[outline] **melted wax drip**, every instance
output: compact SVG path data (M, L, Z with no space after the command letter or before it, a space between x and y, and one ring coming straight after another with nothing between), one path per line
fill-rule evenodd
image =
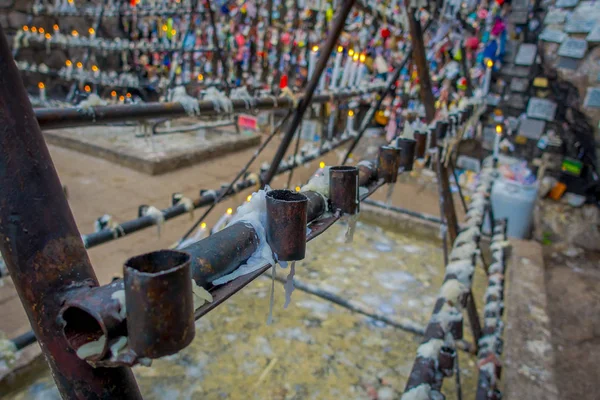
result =
M392 197L395 185L395 183L389 183L388 186L388 190L386 196L386 208L387 206L388 210L392 203Z
M275 279L276 271L276 265L274 262L272 269L272 283L270 295L269 313L267 322L267 326L272 324L273 317L272 319L273 314L274 298Z
M286 282L284 286L285 290L285 301L284 308L287 308L290 303L292 293L295 289L293 279L295 275L295 262L292 262L291 265L290 272L287 277Z
M345 236L345 242L348 243L352 243L359 214L357 212L357 214L349 216L347 220L348 224L348 227Z

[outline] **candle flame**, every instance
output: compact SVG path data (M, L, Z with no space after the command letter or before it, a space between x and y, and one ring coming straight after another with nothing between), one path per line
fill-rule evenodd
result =
M202 74L198 74L197 80L199 81L199 82L203 80L204 78Z
M91 27L88 29L88 33L91 35L94 35L95 33L95 29Z
M76 66L80 69L84 67L83 66L82 62L77 62Z
M92 67L92 71L97 72L99 70L98 66L94 65Z
M312 47L312 51L316 53L317 51L318 53L319 47L315 45L315 46Z
M52 36L50 35L52 34L46 33L45 38L49 40L49 38L50 40Z
M38 84L38 88L40 89L44 89L45 88L45 84L43 82L39 82Z
M29 31L29 27L26 25L25 25L22 27L23 31Z
M325 168L326 165L324 161L321 161L319 164L319 166L321 169Z
M358 61L359 59L359 54L357 53L355 53L353 57L354 62L355 61Z
M246 202L250 202L252 198L252 195L248 195L246 200L248 201Z
M54 30L57 31L59 30L59 26L58 24L54 24L53 27Z
M296 186L295 190L296 192L300 192L301 189L300 186Z
M337 49L338 53L342 53L343 52L343 48L340 44Z
M40 34L44 34L45 32L44 28L40 27L38 30L38 31Z
M201 225L201 229L206 229L207 225L205 222L202 222Z
M492 60L490 59L489 58L486 62L486 64L488 68L492 68L494 64Z
M131 98L132 96L132 94L131 93L127 93L126 96L127 98Z
M351 117L355 116L354 115L354 111L353 110L349 110L348 112L348 116Z
M119 95L119 100L122 101L124 101L125 98L122 94L120 97Z
M497 134L501 134L502 132L502 127L501 125L497 125L496 128L496 132Z
M171 35L174 36L176 35L177 31L174 29L171 30Z
M111 93L112 98L113 97L116 97L117 96L117 92L113 90Z
M348 54L351 58L354 54L354 50L351 49L348 51Z
M77 37L79 35L77 30L74 30L71 32L72 36Z
M32 28L31 26L31 32L36 33L37 33L37 29L34 25Z
M72 62L70 60L66 60L65 64L66 64L67 67L71 67L72 66Z
M168 28L167 25L163 25L162 28L163 31L166 32L167 32Z
M89 85L85 85L84 90L86 93L90 93L91 91L91 87Z
M365 54L361 54L360 57L360 62L363 63L364 63L366 59L366 55Z
M233 211L232 208L228 208L226 212L228 215L232 215Z

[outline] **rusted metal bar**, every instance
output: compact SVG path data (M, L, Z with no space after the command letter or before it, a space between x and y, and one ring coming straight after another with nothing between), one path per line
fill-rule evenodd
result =
M435 117L435 102L432 90L431 78L429 74L429 70L427 65L425 49L423 37L423 30L420 21L416 18L417 9L412 8L408 10L408 18L412 44L413 60L416 64L421 90L421 100L425 108L427 122L430 123Z
M129 320L129 312L124 313L119 293L129 290L121 279L102 287L80 291L68 297L59 314L59 320L64 321L64 337L74 350L79 350L90 341L97 341L100 336L104 338L102 347L86 358L89 363L98 367L104 366L131 365L144 361L144 357L153 357L166 351L171 351L186 340L180 339L172 346L166 337L162 337L163 345L146 352L136 351L127 341L125 349L113 354L113 346L118 343L125 334L124 326L130 332L139 332L140 327L134 328ZM225 227L222 231L182 249L191 256L190 264L191 276L197 285L211 291L214 301L195 310L196 319L210 311L263 272L257 272L242 276L221 286L213 287L213 281L230 273L246 262L258 248L260 240L254 226L243 221ZM313 220L323 214L327 209L324 198L320 194L308 191L302 194L285 191L306 200L306 212L299 222L303 222L302 226L295 224L297 232L277 236L277 240L283 241L281 247L273 240L274 250L283 259L301 259L304 253L300 248L287 252L286 248L298 242L298 235L305 236L309 239L316 237L341 217L337 212L330 217ZM372 163L362 163L358 181L366 182L368 191L363 197L369 195L382 185L383 181L377 178L376 169ZM186 308L181 299L176 296L171 296L170 300L174 305ZM281 230L286 227L290 214L286 211L287 221L274 224ZM153 315L157 318L168 311L158 308ZM132 304L148 304L145 300L139 297ZM309 225L310 232L307 236L306 221L314 220ZM171 285L179 289L184 287L180 283ZM130 260L126 265L143 263ZM156 271L158 263L153 263L152 271ZM260 271L268 269L271 265L266 265ZM296 206L299 202L293 201L291 206ZM147 349L148 343L139 346ZM174 264L160 265L164 268ZM172 318L162 315L165 320ZM302 214L296 210L293 214ZM136 292L143 296L144 292Z
M210 21L213 32L212 36L213 42L213 47L215 48L217 56L222 66L223 74L222 79L226 87L226 92L229 93L230 91L229 74L228 65L219 42L218 31L216 25L214 11L212 7L212 0L206 0L206 7L208 11ZM216 77L217 70L214 70ZM192 24L192 21L189 22Z
M151 103L99 106L93 107L87 112L82 112L76 108L43 108L35 109L35 115L42 130L77 127L138 120L144 120L160 118L176 118L185 117L189 115L185 107L180 102L170 102L162 103ZM312 98L312 103L325 103L333 100L344 100L370 93L381 92L386 87L377 85L350 91L318 94ZM295 101L289 97L283 96L277 98L269 97L256 97L251 102L251 107L255 110L273 110L293 108ZM198 102L198 109L201 116L218 115L220 111L211 100ZM248 110L248 100L240 99L232 99L232 105L234 112L243 112ZM300 95L299 100L305 99L305 95Z
M426 221L431 222L438 224L442 223L441 219L435 216L430 215L418 212L395 206L389 206L382 202L374 200L369 199L364 201L364 203L370 205L385 209L410 216L419 219Z
M473 94L473 88L469 69L467 63L467 54L465 46L464 41L461 41L461 46L460 48L462 57L461 58L461 65L462 73L466 81L466 90L465 92L468 97L471 97Z
M91 248L120 238L130 234L156 225L156 219L151 216L145 216L121 223L118 228L107 228L97 232L84 235L83 238L86 248ZM224 188L202 195L198 198L194 199L193 204L194 209L213 205L219 198L223 200L243 190L259 185L261 176L258 180L248 178L233 185L230 190ZM324 147L317 153L302 156L302 161L297 164L302 165L314 160L334 150L347 143L353 137L348 137L344 139L334 139L333 144L329 147ZM189 211L183 203L161 210L164 221L167 221L181 215L189 213ZM277 174L283 174L292 168L292 163L286 163L285 165L281 165Z
M441 361L445 347L453 348L455 340L463 338L463 319L462 310L468 306L475 266L475 257L478 250L477 244L481 234L481 227L488 200L487 196L491 189L492 182L495 176L493 171L489 170L482 171L482 179L468 214L467 226L456 239L453 244L453 249L449 256L450 261L446 268L444 280L422 343L417 351L417 356L407 383L403 399L413 399L417 392L430 394L430 399L440 392L444 377Z
M341 6L336 16L330 32L317 62L313 73L307 85L304 96L300 101L296 109L292 120L282 141L264 178L263 185L268 185L275 176L281 162L284 157L293 138L302 120L304 114L306 110L313 101L313 97L321 76L327 65L328 60L332 53L335 47L339 37L345 26L346 20L356 1L357 0L345 0Z
M1 30L0 40L0 185L3 191L0 201L0 250L33 329L39 341L57 386L64 399L141 399L133 374L127 368L95 369L77 356L61 333L62 329L60 321L57 317L60 307L68 295L95 287L98 283L43 138L5 36Z
M504 250L506 243L506 220L496 220L494 224L491 246L494 257L494 262L490 267L488 278L488 286L484 296L485 307L484 312L484 318L483 335L479 341L478 362L479 375L476 396L476 400L501 400L501 394L498 388L498 381L501 376L501 355L503 347L502 337L503 327L502 322L505 272L507 255Z

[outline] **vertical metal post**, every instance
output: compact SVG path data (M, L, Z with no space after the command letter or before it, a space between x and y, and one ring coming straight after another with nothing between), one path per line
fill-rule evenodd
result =
M427 64L423 36L423 30L419 21L416 17L417 9L409 9L408 15L412 45L413 59L417 67L417 71L420 83L421 95L421 100L424 105L426 114L426 119L429 124L435 117L435 102L432 90L431 80Z
M326 67L329 58L345 25L346 20L356 0L346 0L335 19L332 30L323 48L323 50L316 64L314 72L306 88L304 96L297 107L289 127L274 157L263 181L263 186L269 184L273 178L293 138L295 132L302 120L304 113L309 106L321 76Z
M66 399L142 399L134 378L129 368L93 368L86 362L78 357L68 344L62 333L61 321L57 318L63 302L71 293L99 285L97 281L44 140L3 31L0 28L0 185L2 192L0 199L0 249L13 281L62 397ZM82 318L81 324L93 323Z
M467 63L467 54L465 46L463 41L460 49L462 57L461 58L461 64L462 72L466 80L466 94L469 98L473 96L473 88L470 75L469 69Z
M222 66L223 70L223 82L225 86L226 91L229 95L230 90L229 79L229 73L226 59L225 58L221 47L219 41L214 12L212 8L212 3L210 0L206 0L206 5L209 13L210 21L213 31L212 39L213 43L213 52L215 52ZM214 71L215 75L216 77L216 71ZM190 20L190 25L192 22Z

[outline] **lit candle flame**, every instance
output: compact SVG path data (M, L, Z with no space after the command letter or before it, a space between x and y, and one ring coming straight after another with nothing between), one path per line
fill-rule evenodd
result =
M315 45L315 46L312 47L312 51L316 53L317 51L318 53L319 47Z
M321 161L319 164L319 166L321 169L325 168L326 165L324 161Z
M343 48L340 44L337 49L338 53L342 53L343 52Z
M233 212L232 208L228 208L226 212L227 212L228 215L231 215Z
M44 89L45 88L45 84L43 82L39 82L38 84L38 88L40 89Z
M85 85L84 90L86 93L90 93L91 91L91 87L89 85Z
M355 116L354 115L354 111L353 110L349 110L348 112L348 116L351 117Z
M113 97L116 97L117 96L117 92L113 90L111 93L112 98Z

